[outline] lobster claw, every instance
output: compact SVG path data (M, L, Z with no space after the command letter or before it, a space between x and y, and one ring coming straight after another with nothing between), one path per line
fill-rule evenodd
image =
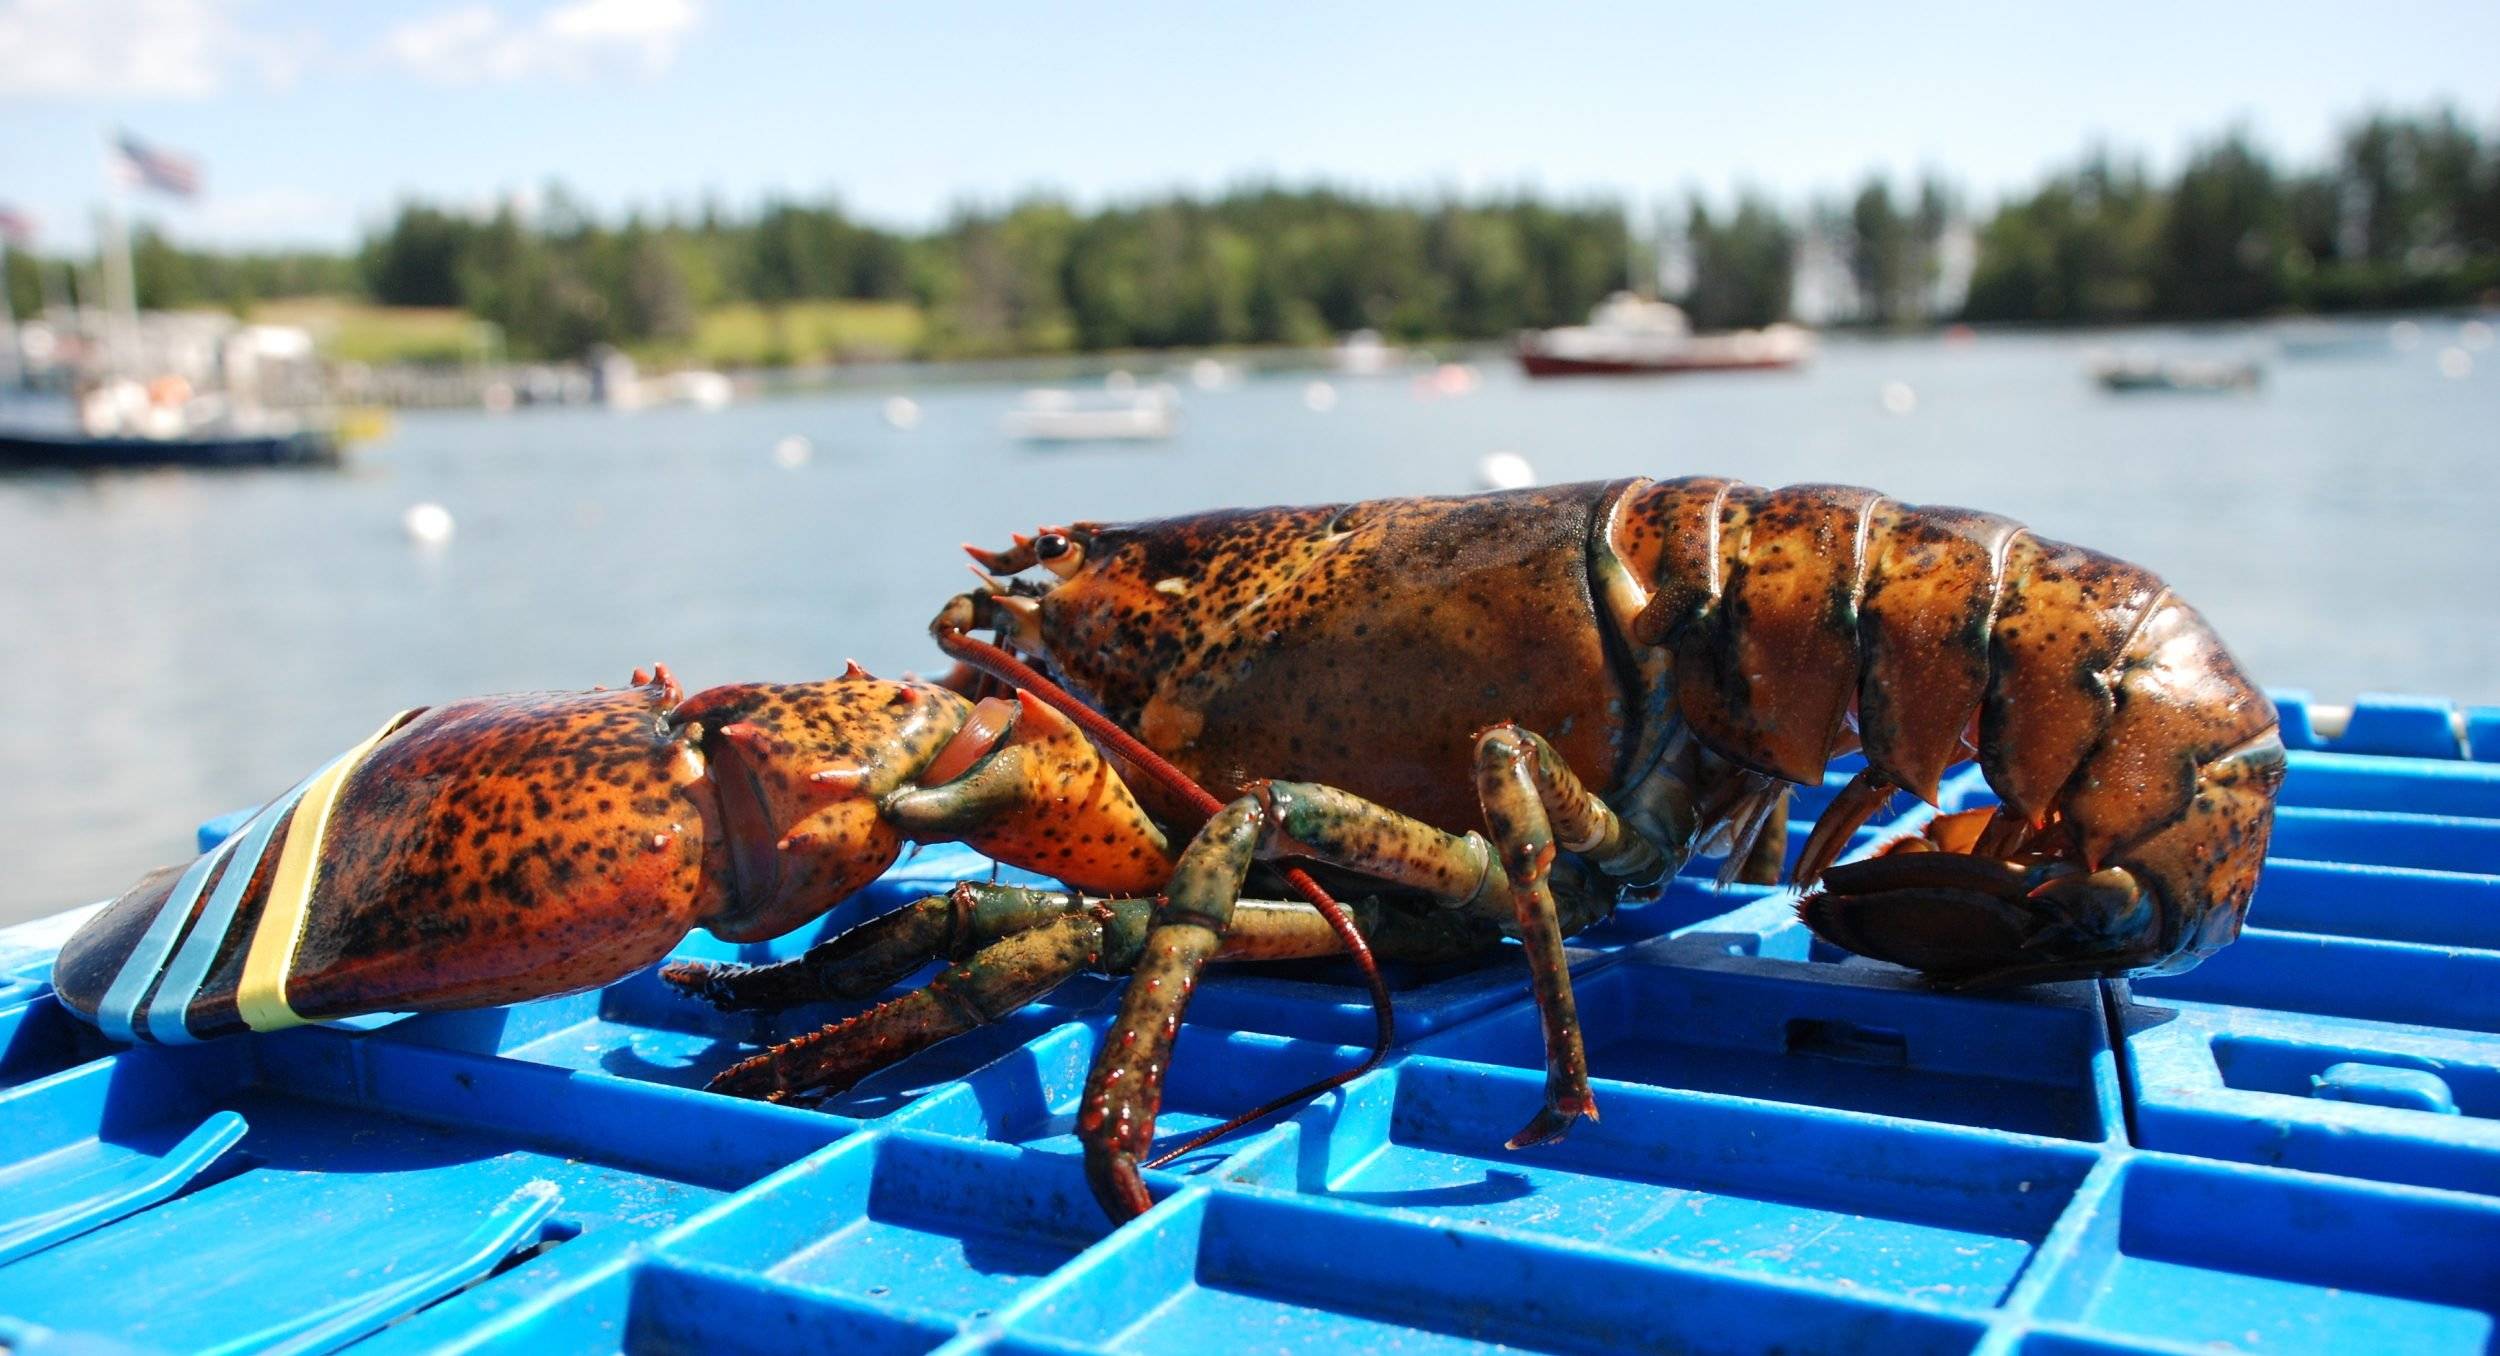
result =
M816 915L884 871L904 842L879 799L906 784L961 725L968 703L936 687L849 674L826 683L717 687L682 702L664 669L628 690L478 697L403 716L262 811L239 835L185 867L149 875L65 943L53 975L62 1002L118 1040L186 1041L369 1013L467 1008L543 998L607 984L659 959L698 925L734 942L775 936Z
M531 694L465 700L403 716L262 811L239 834L184 868L150 875L88 922L62 947L53 975L60 1000L115 1038L178 1042L363 1013L486 1005L567 992L603 983L662 956L697 918L719 907L712 804L701 754L666 726L669 685L660 679L618 691Z
M725 858L726 884L697 921L725 941L758 941L785 933L872 881L902 853L904 836L884 815L879 798L906 784L954 733L964 713L961 699L926 684L875 679L853 664L842 678L810 684L732 684L696 693L669 714L682 737L700 742L718 810L714 832Z

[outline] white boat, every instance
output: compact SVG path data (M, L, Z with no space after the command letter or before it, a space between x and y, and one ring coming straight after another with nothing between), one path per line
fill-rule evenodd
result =
M716 371L696 369L674 372L644 383L646 402L657 404L683 404L705 409L718 409L730 404L736 394L734 384L728 376Z
M1531 377L1611 375L1630 376L1720 371L1773 370L1794 367L1813 355L1813 334L1795 325L1776 324L1763 329L1704 335L1694 335L1683 310L1671 304L1620 291L1597 305L1588 324L1523 333L1516 350L1524 371Z
M2101 356L2092 363L2092 376L2104 389L2116 393L2176 392L2183 393L2223 393L2256 391L2262 381L2262 365L2250 359L2181 359L2142 354L2128 354L2115 357Z
M735 384L721 372L702 369L681 370L652 377L642 376L632 358L616 349L603 349L589 360L594 397L616 409L635 410L680 404L702 409L722 409L736 397Z
M1335 371L1344 376L1379 376L1404 365L1409 360L1405 350L1386 343L1377 330L1361 329L1345 335L1330 352L1330 364Z
M1106 441L1151 441L1171 437L1177 426L1177 399L1161 386L1139 390L1115 391L1094 395L1059 389L1027 390L1018 406L1006 415L1001 425L1008 436L1037 444Z

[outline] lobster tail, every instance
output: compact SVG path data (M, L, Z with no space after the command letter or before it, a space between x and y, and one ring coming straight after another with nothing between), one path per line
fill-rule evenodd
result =
M1830 940L1930 970L2010 977L2175 965L2235 935L2264 851L2281 764L2273 711L2201 617L2144 568L2039 536L2004 518L1959 509L1910 507L1854 487L1807 485L1768 491L1713 478L1639 486L1619 513L1614 547L1633 576L1652 581L1628 634L1672 653L1677 713L1709 748L1749 770L1811 784L1834 754L1861 747L1870 766L1808 843L1803 874L1812 878L1894 787L1934 802L1947 767L1974 755L2004 808L1954 851L1997 857L2009 870L1995 896L1942 864L1894 863L1841 876L1862 899L1818 897L1805 915Z
M2284 772L2284 750L2274 730L2270 730L2200 767L2188 810L2126 853L2121 864L2160 896L2177 932L2163 939L2162 958L2144 969L2152 974L2185 971L2238 936L2267 851L2275 797Z

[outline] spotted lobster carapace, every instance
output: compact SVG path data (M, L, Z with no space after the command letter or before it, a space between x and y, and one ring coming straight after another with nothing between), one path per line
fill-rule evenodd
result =
M935 981L725 1070L716 1089L784 1098L833 1087L1016 1007L1080 970L1135 974L1078 1116L1095 1190L1118 1216L1150 1205L1140 1174L1182 1014L1206 962L1331 955L1350 940L1312 903L1240 897L1294 862L1368 882L1347 923L1381 955L1443 961L1522 941L1547 1034L1547 1103L1513 1143L1550 1139L1594 1107L1561 941L1706 849L1770 864L1787 791L1853 748L1867 760L1797 853L1805 922L1838 945L1968 986L2182 968L2235 936L2263 859L2282 762L2273 711L2197 614L2146 571L1976 512L1903 506L1861 489L1684 479L1203 515L1157 522L1053 528L975 557L998 578L948 603L935 629L961 655L980 629L1087 702L1113 760L1052 704L970 673L946 687L850 674L827 683L722 687L683 700L664 676L621 692L476 699L401 718L196 863L147 878L65 946L55 976L63 1001L116 1036L175 1041L361 1013L487 1005L600 985L658 959L693 926L739 940L780 934L840 902L916 841L958 839L1061 878L1068 892L972 884L882 917L776 967L671 966L672 983L730 1008L875 995L933 956L957 962ZM1975 759L2002 806L1951 817L1869 859L1833 866L1849 837L1897 791L1933 800L1949 767ZM1215 792L1193 804L1180 773Z

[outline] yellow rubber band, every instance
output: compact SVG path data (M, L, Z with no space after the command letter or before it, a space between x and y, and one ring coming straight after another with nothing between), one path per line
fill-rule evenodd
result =
M288 1004L284 988L295 959L318 870L319 855L332 810L346 778L380 741L413 715L413 709L394 716L368 738L339 757L305 789L293 813L267 901L257 922L236 996L238 1012L251 1031L273 1031L306 1024Z

